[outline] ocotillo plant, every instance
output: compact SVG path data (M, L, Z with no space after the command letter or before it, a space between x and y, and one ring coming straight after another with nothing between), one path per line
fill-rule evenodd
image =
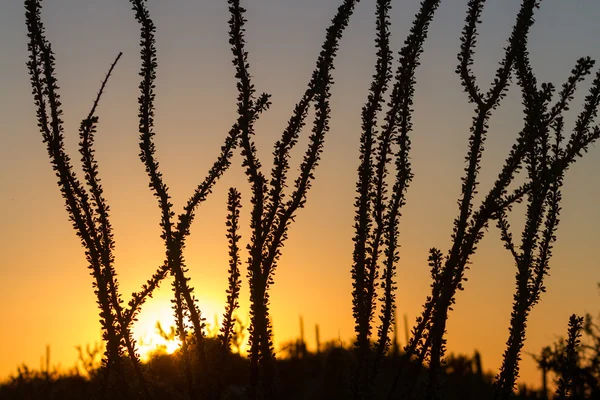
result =
M223 387L222 376L224 360L231 350L231 343L235 334L234 327L236 320L234 313L239 306L239 296L241 283L240 274L240 268L241 264L239 242L241 238L239 234L239 219L241 204L241 194L234 188L230 188L228 196L228 201L227 206L228 212L226 224L227 228L227 238L229 246L229 283L227 291L227 301L222 323L219 337L220 341L220 352L218 364L216 370L216 379L218 380L215 398L220 399Z
M241 282L240 275L240 268L241 262L239 252L239 242L241 238L239 234L239 219L241 204L241 194L235 189L230 187L228 198L228 214L226 223L227 229L227 236L229 247L229 285L227 291L227 302L226 309L221 326L221 335L222 357L229 352L234 331L235 319L233 315L235 311L239 306L239 294Z
M389 41L389 19L390 1L379 0L377 4L376 17L377 34L375 42L377 53L376 70L367 101L362 111L362 131L360 141L360 164L358 170L353 261L352 271L353 285L353 313L355 320L357 364L353 388L355 398L369 398L371 381L376 377L378 363L389 347L389 331L392 324L392 315L395 304L395 270L398 259L398 227L401 208L404 204L406 191L412 179L409 154L412 111L415 81L415 73L431 21L440 1L423 1L400 53L399 64L383 125L378 132L377 121L392 74L390 73L392 58ZM374 317L380 276L384 293L381 302L380 326L378 332L378 340L371 361L371 331ZM389 197L386 180L394 154L396 174L392 191Z
M240 96L238 106L239 118L230 131L220 154L203 183L199 185L176 222L167 186L164 182L155 156L154 135L154 82L156 78L157 56L154 37L156 29L144 0L130 1L141 30L140 46L142 60L139 107L140 156L150 180L150 187L157 198L161 214L162 237L166 248L166 259L153 276L131 300L128 309L122 309L111 252L113 245L107 207L102 197L91 143L97 118L93 115L99 96L88 119L82 125L82 152L86 177L93 196L91 205L86 192L72 171L69 159L63 149L60 105L54 73L54 58L45 37L39 16L40 1L26 1L30 43L31 61L29 65L41 130L60 181L59 185L67 202L67 208L85 247L95 279L107 345L105 376L114 367L120 380L120 392L128 396L127 383L121 362L122 338L135 367L138 363L135 348L129 330L144 302L168 274L173 275L174 307L178 335L181 340L188 394L192 397L205 395L212 389L203 372L206 365L204 346L203 320L187 278L183 252L196 207L204 201L218 179L229 166L233 150L240 139L245 165L253 183L253 234L249 272L252 296L251 357L252 392L256 393L258 357L264 370L265 393L271 393L273 373L271 336L268 315L268 287L272 282L272 274L287 235L287 229L297 210L304 205L322 149L329 118L329 91L332 83L331 72L339 41L357 1L345 1L332 22L308 88L298 104L281 140L276 143L271 190L267 192L265 179L259 171L260 165L256 159L251 137L254 125L260 113L270 106L269 96L264 94L256 98L247 70L247 55L244 49L244 11L238 1L230 1L230 43L234 52ZM312 103L317 111L314 129L295 189L287 202L282 189L286 186L289 153L296 143ZM189 338L195 342L196 356L193 361L189 354ZM227 316L235 306L235 290L230 289L231 293ZM232 267L230 278L236 286L239 282ZM223 334L223 347L227 346L227 327ZM188 333L187 320L191 321L192 333Z
M417 319L412 338L405 350L408 356L416 355L420 364L428 357L430 366L427 395L430 400L437 396L437 378L441 368L441 362L445 349L445 329L448 313L454 303L457 290L462 290L465 270L468 269L469 261L491 220L500 217L516 202L532 191L533 182L527 182L510 193L509 188L515 176L526 163L533 151L534 157L539 160L541 133L529 119L533 114L526 111L525 126L512 148L496 181L477 210L473 205L478 183L478 174L490 116L499 105L506 92L512 71L516 69L519 85L528 93L532 92L527 88L536 84L528 77L523 77L518 66L526 48L528 32L533 22L533 12L539 5L537 1L523 1L495 80L487 94L481 93L471 69L477 36L477 26L480 22L485 0L471 0L468 5L467 16L461 39L462 43L457 71L470 102L475 104L475 115L471 131L465 176L462 180L462 192L459 202L459 217L455 220L452 238L453 245L445 258L440 251L432 249L430 259L433 280L432 291L425 304L422 316ZM590 129L590 124L595 114L594 100L588 100L591 104L585 107L588 117L577 123L584 129L572 136L564 156L550 167L551 175L560 174L597 138L597 128ZM568 101L570 93L560 100L551 113L560 114ZM399 370L390 392L391 397L402 374ZM546 89L538 96L543 97ZM546 180L549 174L544 174Z
M218 179L228 167L240 133L239 122L234 124L215 163L186 205L176 226L167 187L164 183L154 156L155 148L153 143L154 89L157 61L154 35L155 27L143 0L131 0L136 19L141 25L142 74L139 119L141 157L150 178L150 186L158 197L162 216L161 226L167 250L165 262L142 289L139 293L134 293L128 309L124 309L118 290L113 253L114 241L106 203L98 174L98 167L94 157L93 142L98 120L95 112L109 76L121 55L113 63L93 104L91 111L80 127L80 150L87 189L79 180L64 149L61 106L54 69L54 57L40 18L41 0L26 0L25 4L30 56L28 66L37 111L38 123L54 169L59 179L58 183L73 225L83 244L93 277L99 306L104 339L107 343L104 361L104 393L113 369L118 383L117 390L121 396L133 396L129 390L122 359L123 351L127 351L146 398L151 396L140 368L134 340L131 336L131 325L144 302L167 274L171 273L175 279L173 285L175 296L174 304L178 331L184 354L189 395L194 396L196 380L203 379L203 374L194 375L188 353L188 337L185 319L189 316L193 324L199 368L205 367L203 343L202 320L186 276L186 270L182 253L197 206L204 201ZM270 105L268 95L263 94L247 113L253 121ZM236 306L236 295L229 298L229 312ZM203 392L207 387L201 382Z
M150 292L168 272L174 277L173 288L175 296L174 303L176 322L184 356L189 393L193 397L195 391L191 360L188 355L188 329L185 324L188 317L192 324L193 332L192 338L196 343L196 363L200 372L194 375L199 380L200 396L207 396L211 389L212 382L203 381L207 376L204 343L204 323L191 287L186 276L187 271L183 255L186 239L190 232L190 226L193 220L196 207L205 200L215 183L228 167L240 134L246 125L254 123L262 112L270 106L269 95L263 94L250 104L243 105L241 116L231 129L218 157L203 183L199 185L175 223L167 187L163 182L158 163L155 159L153 137L154 95L153 91L156 74L156 52L154 35L155 27L143 0L131 0L136 19L141 27L141 36L142 80L140 84L141 95L139 99L140 107L140 155L150 179L150 186L158 200L162 215L161 223L162 237L165 242L166 252L166 261L139 294L135 294L131 304L132 315ZM241 85L250 80L238 76Z
M445 349L445 328L448 312L454 302L454 297L457 290L462 290L462 283L469 259L483 235L482 231L496 211L504 209L520 197L512 196L504 201L506 191L522 161L518 154L520 149L518 145L514 147L498 179L478 211L473 212L473 200L477 190L479 169L490 116L499 105L507 90L517 48L521 41L526 41L529 30L533 22L534 9L538 6L537 1L523 1L503 59L492 86L486 95L482 94L476 84L471 68L477 35L477 25L481 22L480 18L485 1L474 0L469 2L466 22L461 39L462 43L457 70L461 78L461 82L470 102L475 103L476 109L469 141L469 151L466 158L467 165L462 183L462 193L459 202L459 217L455 220L452 238L453 244L438 275L440 290L432 309L431 318L427 340L430 344L430 374L427 397L431 399L436 397L436 383ZM427 351L428 346L425 343L420 353ZM519 142L523 147L528 138ZM415 338L419 336L419 332L415 332Z
M231 129L219 156L204 181L196 190L184 208L184 212L178 218L177 225L173 220L174 215L166 186L158 169L158 162L154 159L153 128L153 105L154 95L153 91L156 63L156 51L154 43L154 34L155 28L143 1L136 0L132 1L137 20L141 26L142 65L140 89L142 93L139 100L140 106L140 142L141 151L140 156L146 167L150 180L150 185L159 201L162 216L161 225L166 248L166 258L165 263L154 276L142 293L134 297L135 301L143 300L146 289L150 287L169 271L174 277L173 288L175 295L174 306L178 331L182 345L186 366L190 396L194 394L194 383L192 377L190 360L187 354L187 329L185 325L186 318L192 321L193 337L196 342L196 356L200 379L206 379L206 358L204 346L203 320L193 295L193 289L188 283L189 279L185 275L187 271L182 253L185 247L185 240L189 233L195 209L200 202L204 201L216 181L230 165L230 159L237 144L239 135L244 124L254 123L262 112L270 106L269 95L263 94L251 104L246 104L243 114ZM200 381L200 395L204 396L209 392L211 383ZM243 78L238 76L241 85Z
M462 45L458 56L460 64L456 69L470 102L475 104L476 115L473 119L465 175L462 179L462 193L459 202L459 216L455 221L452 237L453 245L445 259L437 249L431 249L430 261L432 268L432 293L426 300L422 316L418 318L410 341L404 349L408 356L416 355L420 363L430 355L430 372L432 385L439 371L441 359L445 350L444 333L448 310L454 302L456 290L461 289L464 271L468 264L469 258L482 236L482 231L488 224L490 219L498 209L502 209L521 198L523 190L509 196L506 195L507 189L520 165L520 155L514 149L494 186L478 210L474 212L473 200L478 182L477 177L487 129L487 123L493 110L497 108L507 88L514 58L514 49L519 40L525 38L532 21L533 10L537 5L535 1L524 1L509 41L505 54L492 86L486 95L480 92L470 68L473 63L473 57L477 34L476 29L485 1L469 1L466 21L461 39ZM401 375L401 371L398 371L390 392L391 397ZM429 393L432 397L435 390L430 387Z
M268 189L267 179L263 173L253 140L254 124L248 113L255 101L255 90L250 81L249 65L244 41L245 23L245 9L241 7L239 0L228 0L230 7L230 39L238 81L238 113L240 117L240 144L243 163L252 190L251 235L249 246L248 271L251 304L250 339L250 398L274 398L275 369L271 322L269 316L269 288L273 283L273 277L290 224L294 220L297 210L304 206L323 148L325 136L329 129L330 109L329 105L330 89L333 82L331 73L339 42L353 12L357 0L344 0L326 33L326 38L307 89L297 105L280 140L275 143L273 167ZM295 180L293 191L286 200L284 190L287 185L290 152L297 143L311 104L315 107L315 119L307 150L300 166L300 176Z
M526 320L533 306L539 302L541 293L545 291L544 278L548 273L553 244L559 221L561 194L560 189L562 185L569 154L573 152L573 145L581 141L591 141L597 139L597 132L589 132L589 124L596 113L600 98L600 72L595 79L568 145L564 147L563 140L564 121L562 115L569 105L578 84L590 73L594 63L589 57L580 59L559 94L557 103L553 107L548 106L555 88L550 84L544 84L538 89L535 76L530 66L527 49L524 42L518 53L515 64L516 74L523 93L523 100L528 128L536 132L537 140L531 143L525 159L530 187L527 197L527 210L526 223L521 236L521 245L517 248L514 243L512 233L504 211L498 212L497 221L506 249L510 251L517 266L515 302L511 316L510 333L501 369L496 381L497 393L498 397L507 398L513 391L519 370L518 365L525 336Z
M62 194L69 217L85 249L86 256L94 281L94 288L100 310L100 321L103 331L103 338L107 344L103 364L104 370L103 391L108 388L110 372L114 368L118 382L117 389L122 395L128 394L128 383L124 377L124 369L121 357L125 346L138 377L147 395L147 388L139 368L139 360L119 295L113 256L114 244L112 230L109 220L109 208L106 203L98 174L98 167L94 157L93 142L98 119L95 113L108 79L121 55L112 64L88 115L81 123L79 131L80 140L79 149L82 159L86 187L81 183L73 169L71 160L64 148L64 134L61 104L55 72L55 58L50 44L45 37L45 30L40 17L41 9L41 1L29 0L25 2L28 37L29 60L27 64L31 80L38 122Z

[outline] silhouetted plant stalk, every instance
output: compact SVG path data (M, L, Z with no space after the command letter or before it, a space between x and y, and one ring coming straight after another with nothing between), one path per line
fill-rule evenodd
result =
M271 322L269 316L269 297L268 290L273 281L273 276L290 223L294 220L296 211L304 206L323 147L325 135L329 129L330 109L329 105L330 87L333 82L331 72L339 41L358 0L347 0L343 2L326 33L326 38L307 89L297 105L280 140L275 143L273 168L269 188L256 153L256 149L252 138L254 134L254 121L248 114L254 103L254 88L250 81L249 65L245 48L245 11L238 0L227 0L230 7L230 38L238 82L238 112L240 119L242 165L246 170L252 193L251 228L252 232L249 246L248 271L251 306L250 310L251 320L249 329L250 349L250 398L274 398L275 369ZM289 168L289 153L298 141L299 133L304 126L310 104L315 106L316 114L308 148L300 167L300 176L295 180L293 192L286 201L284 192Z
M251 104L247 104L243 113L231 129L219 156L203 182L198 187L186 205L176 225L173 218L175 214L172 210L168 188L163 182L158 163L154 158L155 148L153 141L154 96L154 81L156 77L157 60L154 34L156 29L143 0L131 0L136 19L141 26L141 53L142 63L139 105L141 159L145 165L150 181L150 186L158 200L162 215L161 221L162 235L166 248L166 259L164 264L143 288L142 292L135 294L130 306L132 319L144 300L168 272L174 277L173 288L175 296L173 301L178 334L181 340L190 397L196 396L195 387L197 379L200 397L206 397L213 389L213 382L207 382L204 321L193 293L194 289L190 286L183 254L186 238L189 234L196 207L205 200L215 183L229 166L240 133L247 125L256 121L259 114L270 106L269 95L264 94ZM187 319L191 321L192 333L191 337L195 343L196 362L200 371L192 377L192 364L189 358ZM243 80L240 76L240 86Z
M578 370L578 348L581 343L580 339L583 326L584 319L573 314L570 318L569 323L568 336L566 340L566 345L564 357L564 368L559 379L555 400L564 400L576 398L576 394L574 389L573 378L577 376Z
M241 262L239 252L239 241L241 237L239 234L239 219L241 204L241 194L234 188L230 188L229 192L227 205L228 213L226 224L227 228L227 237L229 245L229 285L227 291L227 299L226 310L223 319L220 336L223 356L230 351L231 339L234 333L233 331L235 322L233 315L235 311L239 306L239 294L241 282L240 275L240 268Z
M138 101L140 105L139 116L140 146L141 150L140 157L145 166L150 179L150 186L158 200L162 215L161 219L162 237L165 242L168 271L174 276L173 289L176 297L173 301L177 330L182 346L188 389L190 397L194 397L194 387L188 349L188 335L186 323L187 318L191 319L197 340L196 347L198 364L201 370L205 366L203 321L193 297L193 289L187 284L188 280L184 275L187 270L183 264L182 249L176 247L172 218L175 214L172 210L172 205L167 187L163 182L158 163L154 158L155 148L153 141L154 97L154 82L156 75L157 60L154 33L156 29L154 24L150 17L144 1L131 1L136 19L141 24L141 38L140 42L142 63L140 88L141 94Z
M117 389L123 397L129 394L128 384L124 377L124 368L121 357L125 346L146 397L150 395L139 366L139 359L135 350L135 343L124 317L113 262L114 241L108 213L109 209L103 196L103 191L98 174L98 168L94 156L93 141L98 119L95 112L107 82L121 54L113 62L101 86L90 112L80 125L80 147L85 181L88 189L80 182L72 168L70 157L65 153L61 103L55 73L55 60L50 44L45 38L43 25L40 18L41 1L30 0L25 1L26 19L29 40L28 49L30 54L28 64L39 126L54 170L59 179L58 184L62 194L69 217L85 249L86 256L94 281L95 292L100 310L100 321L103 331L103 339L108 343L103 361L104 391L109 382L110 370L114 368L118 383Z
M382 278L382 287L384 291L382 302L380 319L382 323L379 330L379 339L376 355L379 359L389 347L388 331L390 326L395 300L394 292L396 288L394 280L396 264L399 260L398 249L398 228L400 215L400 209L405 203L405 195L413 176L411 169L409 156L410 148L410 139L409 134L412 130L412 117L416 68L421 64L419 60L427 35L429 26L440 3L440 0L427 0L422 2L420 10L416 16L409 35L405 41L405 45L400 52L400 64L390 106L390 114L384 127L385 135L380 143L387 142L389 127L393 125L392 121L391 112L396 112L398 131L397 138L391 140L398 145L395 162L396 172L396 177L387 209L385 229L383 234L385 247L384 254L384 272ZM383 151L379 152L378 158L376 209L381 209L381 202L385 199L380 196L379 187L386 175L379 172L384 169Z
M535 105L535 111L526 111L525 126L509 154L498 178L478 209L474 208L473 199L477 191L479 169L490 116L505 95L513 67L517 72L519 83L526 93L532 93L531 84L537 90L529 78L523 78L523 68L519 67L527 41L528 32L533 22L533 12L539 5L537 1L524 0L522 4L506 50L492 86L485 95L479 90L471 69L477 34L477 29L485 0L471 0L468 5L467 16L461 39L462 43L457 70L469 99L476 107L469 142L469 149L459 204L459 215L455 222L452 237L453 244L432 284L432 295L427 298L422 315L413 329L413 335L405 350L408 356L416 356L420 363L429 358L428 400L438 396L437 382L442 366L441 361L445 351L445 326L449 311L454 303L456 291L463 289L464 273L468 267L470 258L488 226L491 219L499 218L526 195L540 197L537 191L538 180L530 180L510 193L509 188L515 176L528 160L535 159L535 171L539 169L539 164L548 163L538 154L547 154L544 131L535 120L542 105ZM585 106L588 117L583 132L574 135L565 149L565 155L546 167L550 172L541 174L545 183L551 176L560 176L566 169L596 138L597 129L589 130L589 124L595 115L593 103ZM551 195L541 195L542 203L557 203L551 212L557 217L560 181L548 185ZM553 121L566 106L574 83L570 81L569 86L562 92L558 103L550 112ZM548 257L556 222L551 215L544 236L548 241L547 245L541 246L544 257ZM551 90L545 86L536 98L545 98ZM390 396L392 396L402 371L398 371ZM537 277L544 274L538 270Z
M453 244L438 276L439 294L434 304L429 307L425 305L422 321L418 321L413 331L413 336L406 350L408 356L415 354L421 360L426 358L424 353L429 352L429 380L427 392L428 399L437 397L437 378L441 368L441 360L445 351L445 328L448 312L454 302L454 297L457 290L462 290L462 283L469 260L483 234L483 229L487 227L490 219L498 209L503 209L521 198L523 190L506 198L507 189L520 165L520 158L511 155L497 181L478 211L473 212L473 199L477 191L479 168L490 115L499 105L506 92L515 55L515 49L520 40L524 40L533 21L533 10L538 6L536 1L523 1L504 56L492 85L487 94L481 93L470 68L473 63L473 57L477 34L476 26L480 21L480 17L485 1L473 0L469 2L466 22L461 39L461 50L458 56L460 64L456 69L470 102L476 105L466 161L465 175L462 179L462 192L459 202L459 217L455 220L452 238Z
M474 0L469 2L466 24L463 31L461 51L459 55L460 66L456 69L461 78L461 82L471 102L476 104L476 115L473 119L469 141L469 151L466 158L467 164L463 181L461 197L459 201L459 216L455 221L452 237L453 245L446 259L440 280L442 289L431 315L432 321L428 334L431 343L430 354L430 373L427 397L433 400L437 395L437 380L445 350L445 328L448 312L455 301L456 290L463 290L464 271L468 266L469 258L475 251L476 245L483 236L482 228L487 228L489 220L494 213L521 163L520 158L511 164L507 162L498 180L479 211L473 213L473 198L477 192L478 176L490 115L499 105L506 92L517 46L520 41L525 41L530 27L533 23L533 11L538 5L536 1L528 0L523 1L504 56L491 88L485 96L481 93L475 82L475 78L470 68L472 64L477 35L476 25L481 22L480 17L485 1Z
M109 208L103 195L103 191L98 174L98 166L94 156L93 142L98 117L94 115L108 78L123 53L119 53L115 61L112 65L103 83L88 117L80 125L80 152L83 156L82 161L85 178L92 195L92 207L95 208L101 233L96 241L97 246L101 249L101 256L104 267L104 275L110 290L111 300L119 326L120 334L123 339L137 377L141 383L144 395L149 399L150 393L146 381L140 368L140 361L135 348L135 342L128 322L125 317L123 306L123 301L118 290L118 284L114 267L114 260L113 251L115 246L114 239L108 213Z
M412 177L409 158L412 108L414 95L415 73L431 21L440 1L423 1L400 54L399 64L383 126L377 131L377 116L382 110L383 97L392 77L391 72L392 56L389 45L389 19L390 1L379 0L377 4L376 17L377 34L375 42L377 53L376 71L365 106L362 111L362 129L357 188L354 247L352 272L353 284L353 313L355 320L357 365L353 388L355 399L370 397L370 387L377 374L379 362L389 347L389 332L392 321L395 302L395 270L398 259L398 227L401 207L405 204L405 194ZM376 307L376 299L380 276L383 292L377 344L371 350L371 328ZM390 197L386 181L393 151L395 155L396 176ZM383 267L383 274L378 272ZM374 357L370 356L374 349Z
M227 291L227 302L219 337L221 346L220 359L217 368L219 372L216 374L220 379L225 358L230 353L231 347L231 341L235 334L234 327L236 320L233 315L235 311L239 306L239 295L241 283L240 274L240 268L241 264L239 242L241 238L239 234L239 219L241 204L241 194L234 188L230 188L228 196L227 208L228 212L226 224L227 228L227 236L229 247L229 283ZM216 398L220 398L223 388L223 384L220 380Z
M203 182L198 187L184 208L176 227L173 221L174 214L167 187L164 183L154 156L153 129L154 107L154 82L156 75L155 27L142 0L131 0L137 19L141 26L142 81L140 85L140 155L150 178L150 185L158 199L162 214L161 225L167 250L166 261L138 293L134 293L127 310L123 308L113 263L114 238L109 220L109 208L104 198L94 154L93 142L98 120L95 111L110 75L121 54L112 65L93 104L92 110L80 125L80 150L86 182L90 192L80 183L72 169L70 159L64 150L61 106L54 71L54 58L50 45L45 38L40 16L41 1L25 0L30 58L27 64L30 73L39 126L61 189L71 221L86 250L86 256L95 281L94 285L99 305L103 337L107 344L104 362L104 394L110 377L110 371L114 369L118 383L117 389L122 396L131 396L121 357L125 346L146 398L151 396L140 368L134 340L131 335L131 327L141 306L169 272L174 276L174 303L178 332L182 343L189 394L193 397L196 392L192 366L188 353L187 317L191 320L194 332L191 338L196 342L197 362L201 373L196 375L202 386L200 395L204 395L209 383L201 381L206 363L203 345L203 320L195 302L193 290L189 285L182 253L196 207L205 200L217 180L228 167L239 136L241 118L231 129L219 156ZM270 105L268 95L262 94L246 115L253 121Z
M559 221L561 189L567 164L563 133L564 126L562 113L567 109L576 89L576 85L589 75L594 63L589 57L579 59L558 97L558 102L552 107L548 107L554 92L553 84L543 84L538 90L535 76L530 66L526 44L523 42L515 62L517 78L522 90L525 109L526 130L534 131L538 140L531 142L525 160L531 189L527 195L527 217L525 226L521 236L521 244L517 250L504 210L498 213L497 220L506 249L510 251L517 266L515 300L511 317L510 332L501 369L496 381L496 397L506 399L511 395L518 377L520 356L525 338L526 320L534 305L539 301L541 293L546 291L542 281L548 273L553 244ZM578 129L588 131L592 118L586 118L589 109L594 116L597 112L600 81L597 77L578 120L587 119L587 123L578 123L570 138L571 143L584 139L578 144L586 146L597 138L593 133L587 137L582 136Z
M389 11L391 7L390 1L380 0L377 4L376 20L377 32L375 43L377 54L376 72L370 90L367 102L362 110L362 126L360 156L361 163L358 172L356 207L354 247L352 274L353 280L353 312L356 324L357 339L355 345L358 361L354 383L355 398L368 397L368 357L370 350L371 323L373 314L373 299L377 283L377 258L380 252L379 247L384 227L383 201L386 195L386 187L384 179L373 179L374 148L377 118L377 113L382 110L383 97L387 91L392 60L392 56L389 46ZM381 144L380 164L377 172L384 176L387 171L386 165L389 158L391 133L394 129L391 125L389 142ZM369 242L373 225L373 217L376 221L376 230L373 234L372 249ZM372 207L374 186L376 186L378 203Z
M405 347L405 355L407 355L407 362L414 353L416 348L420 348L425 351L416 352L417 370L414 377L410 381L409 386L402 389L406 391L406 397L412 399L414 391L418 389L417 379L423 367L424 363L430 355L429 349L431 342L431 338L427 333L431 328L431 317L434 307L440 296L442 288L441 274L444 258L442 252L436 248L431 248L429 251L428 264L430 268L430 273L432 281L430 286L432 290L431 295L427 297L422 315L417 318L415 327L413 329L413 335ZM406 371L404 364L397 372L392 385L392 388L388 395L388 399L391 399L400 380L406 381ZM415 341L415 333L421 332L421 334Z
M513 45L525 35L531 23L532 14L536 4L532 1L524 1L509 41L509 46L498 70L492 87L485 95L480 92L470 68L473 63L473 57L477 34L476 29L485 1L471 0L468 5L467 17L461 40L461 50L458 56L460 63L456 70L470 102L476 105L476 114L473 121L465 171L466 175L462 180L462 194L459 200L459 216L454 222L453 245L441 268L437 271L432 287L432 294L427 298L422 315L418 319L413 329L411 339L405 348L406 355L411 358L414 354L421 362L430 356L431 376L433 382L439 371L441 358L445 349L445 342L443 338L448 310L454 302L454 295L457 289L462 289L461 281L469 258L482 236L482 230L495 210L506 206L519 199L523 195L524 189L502 200L514 175L520 166L522 149L515 146L498 180L478 211L473 213L473 197L476 193L478 171L487 127L487 122L493 110L497 108L506 90L514 57ZM402 372L398 370L390 392L390 398L394 392ZM430 387L430 397L434 390Z

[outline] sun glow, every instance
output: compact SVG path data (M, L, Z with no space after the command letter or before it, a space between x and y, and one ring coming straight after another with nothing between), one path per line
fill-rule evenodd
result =
M155 354L165 353L172 354L180 348L181 343L175 332L175 320L171 306L170 301L159 297L150 300L144 307L133 327L133 335L137 342L137 348L142 361L147 361ZM209 302L201 304L203 312L203 316L206 320L206 334L213 337L219 333L219 327L218 318L219 314L215 312L216 307Z
M177 338L174 330L175 322L173 313L168 303L148 304L149 309L142 312L134 326L133 333L138 345L137 347L140 355L143 361L147 361L154 353L163 353L172 354L179 348L181 343Z

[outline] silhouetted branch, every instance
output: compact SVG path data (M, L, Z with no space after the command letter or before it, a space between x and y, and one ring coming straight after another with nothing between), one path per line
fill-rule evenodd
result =
M98 166L94 156L93 142L98 120L95 112L108 80L114 68L123 54L119 53L116 59L111 65L94 102L90 112L80 125L80 152L82 156L83 171L85 175L85 179L92 196L91 206L95 209L97 223L95 225L96 237L95 241L102 260L104 276L109 288L112 303L119 326L119 332L124 341L137 378L140 382L145 396L151 398L148 386L141 370L139 357L135 348L135 341L133 337L122 307L123 302L118 291L118 284L114 267L114 259L113 252L115 244L108 213L110 209L103 196L103 189L98 174Z
M427 393L428 399L434 399L437 394L437 379L441 366L441 360L445 350L445 328L448 312L454 302L455 290L461 290L465 270L476 245L483 235L481 230L487 227L488 221L497 210L498 200L505 194L514 174L521 164L523 151L522 146L526 144L529 138L523 137L513 148L502 172L482 206L483 210L473 213L473 198L477 192L478 174L491 112L497 108L507 89L511 70L515 59L515 50L521 42L526 39L528 31L533 22L533 11L538 5L536 1L528 0L523 1L504 56L491 87L484 99L479 93L469 69L477 33L475 26L478 22L484 2L475 0L469 2L457 72L460 76L470 101L477 103L469 140L469 149L466 159L465 175L462 180L462 192L459 202L459 217L455 220L452 238L453 244L446 260L440 280L442 289L431 314L432 321L430 329L424 330L420 335L426 335L431 343L429 381ZM420 342L420 338L414 338L416 343Z
M566 342L567 343L564 356L564 368L558 382L558 387L556 391L556 400L565 400L574 398L572 378L576 375L578 359L577 350L580 344L581 331L583 327L583 318L573 314L570 318L569 323L568 336Z
M396 264L399 259L398 250L398 230L401 207L405 204L406 193L413 176L410 163L410 139L409 134L412 130L412 110L416 80L415 76L416 68L420 65L419 58L423 51L423 45L427 37L429 26L440 3L436 0L428 0L422 2L410 32L400 53L400 63L399 72L396 78L400 88L397 92L400 105L397 117L399 132L396 142L399 147L396 157L396 177L386 215L387 224L384 236L386 246L385 253L385 260L382 287L384 291L380 318L382 322L379 332L379 339L378 352L381 356L388 346L383 344L387 339L392 316L391 311L395 303L395 284L394 280Z
M546 291L543 282L544 276L548 274L552 245L555 240L559 219L561 191L565 169L562 163L566 154L561 145L562 140L563 121L562 112L568 109L568 103L572 99L576 86L590 71L595 62L588 58L580 59L560 94L556 105L548 109L554 87L550 84L543 84L540 91L537 87L535 77L530 65L526 46L524 42L518 50L515 64L518 81L523 93L523 102L525 106L526 131L537 139L529 142L524 158L526 162L531 189L528 194L527 218L519 251L516 251L506 230L508 224L499 213L499 225L505 245L511 252L517 266L515 300L511 317L510 333L502 365L496 380L497 397L508 399L512 394L519 371L520 354L525 340L526 322L533 306L539 302L541 292ZM587 106L594 105L595 101L592 97L584 107L584 112L590 117L581 117L587 121L577 126L572 136L572 142L575 146L586 146L584 136L577 136L577 129L585 130L597 112ZM584 142L576 145L574 141L577 137ZM552 130L555 134L555 139L550 138Z
M241 237L239 234L239 217L241 205L241 196L239 192L232 187L229 192L228 201L227 231L227 237L229 245L229 284L227 292L227 301L226 308L221 329L221 344L223 357L230 349L230 342L233 335L233 331L235 320L233 317L233 313L239 306L238 300L241 282L240 277L240 268L241 262L239 252L239 241Z
M100 322L103 329L103 338L108 342L104 361L105 375L108 379L110 367L115 366L119 383L118 389L124 394L128 392L128 385L122 374L121 354L122 350L112 308L108 284L108 278L115 272L102 263L99 227L95 223L97 217L86 190L80 182L72 168L70 158L65 152L61 103L55 73L55 61L51 46L44 36L44 28L40 18L41 3L35 0L25 0L26 22L29 40L28 48L30 55L27 65L29 70L37 112L38 125L41 131L54 170L59 180L58 184L70 219L85 249L86 256L94 281L94 285L100 312ZM100 93L94 104L99 101ZM132 357L136 357L133 350ZM104 88L106 80L101 87Z
M238 112L240 118L241 143L243 162L252 190L251 235L249 247L248 272L251 302L250 345L250 398L261 396L273 398L275 370L271 325L269 317L269 304L268 289L273 280L272 276L284 242L287 237L287 229L297 210L304 205L322 149L325 135L328 130L329 110L329 90L332 80L330 73L337 50L339 40L353 10L356 0L346 0L340 7L327 32L325 41L307 90L297 105L281 139L275 144L273 169L270 181L271 189L267 190L266 179L260 170L261 165L256 155L256 148L251 139L253 132L253 122L249 115L254 103L254 88L250 82L249 67L244 39L245 9L240 6L239 0L229 0L230 10L230 38L238 82ZM295 182L295 189L287 202L283 201L289 167L288 159L290 151L297 142L311 103L315 103L316 113L313 132L309 139L309 147L300 166L300 175ZM262 386L259 394L259 361L262 372Z
M377 124L377 115L382 109L383 97L388 87L388 83L392 77L390 73L392 56L389 46L389 12L391 5L390 0L378 0L377 5L376 19L377 33L375 44L377 55L376 70L367 101L362 110L362 126L360 155L361 163L358 170L359 178L356 187L357 195L355 203L356 209L354 247L352 272L353 284L353 312L356 323L355 328L357 339L355 345L358 361L354 383L355 399L369 394L368 372L368 355L370 348L371 322L373 314L373 299L377 283L377 259L380 252L379 246L384 227L383 208L375 206L376 210L372 210L372 197L374 181L373 176L373 154ZM378 181L379 202L383 201L383 181ZM371 230L373 223L371 219L371 212L374 211L377 225L372 235ZM385 167L388 157L385 153L383 162ZM370 247L368 242L370 237L374 238Z

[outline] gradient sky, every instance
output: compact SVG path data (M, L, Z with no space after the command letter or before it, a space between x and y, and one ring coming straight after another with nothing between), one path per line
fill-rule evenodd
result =
M5 0L0 7L0 222L0 379L15 371L20 362L37 367L47 344L51 344L53 364L69 367L77 360L74 346L100 340L97 310L82 247L70 225L37 127L26 67L26 35L22 2ZM124 298L140 287L164 260L157 205L147 186L147 178L138 156L137 109L139 57L138 27L126 0L45 0L42 16L55 53L63 103L68 150L77 161L77 126L88 111L101 79L119 50L124 52L99 108L100 122L96 150L116 237L116 265ZM319 323L322 339L352 339L351 279L353 203L358 155L360 116L374 68L374 0L360 2L342 41L334 75L331 130L308 202L291 229L271 293L274 330L278 344L299 336L298 315L303 315L309 348L314 348L314 324ZM235 84L227 33L227 5L225 0L149 0L149 8L156 22L159 60L156 108L157 156L177 209L181 208L212 163L235 116ZM417 76L412 157L415 176L401 222L401 256L397 294L399 314L407 314L411 327L429 291L428 248L448 249L472 113L454 70L467 0L443 0L435 18ZM262 163L270 166L272 146L307 84L327 26L341 0L245 0L249 18L247 38L251 69L257 89L273 94L273 108L258 122L256 139ZM599 192L600 152L594 148L567 173L559 238L546 283L548 291L530 316L524 352L536 352L565 332L570 313L597 313L599 271L596 251L600 230ZM470 354L479 348L485 369L497 370L507 337L516 268L493 227L481 243L449 321L447 338L450 351ZM237 154L233 165L200 209L185 253L200 305L211 323L223 310L227 280L227 250L225 236L226 192L235 185L243 194L242 234L245 241L249 235L249 189ZM531 60L539 79L561 85L579 56L600 57L600 2L593 0L544 0L530 39ZM474 69L481 86L488 87L519 6L519 0L494 0L486 7ZM522 124L520 94L514 86L493 118L481 172L481 194L489 188ZM170 286L166 282L142 312L136 331L141 337L151 331L156 320L170 323ZM419 3L415 0L393 1L392 22L392 48L399 51ZM529 356L523 356L522 380L537 385L539 374ZM589 87L590 78L577 95L569 116L571 123ZM511 219L517 235L523 222L523 208L517 208ZM248 290L244 280L240 315L247 316ZM293 155L297 167L306 141L306 132Z

